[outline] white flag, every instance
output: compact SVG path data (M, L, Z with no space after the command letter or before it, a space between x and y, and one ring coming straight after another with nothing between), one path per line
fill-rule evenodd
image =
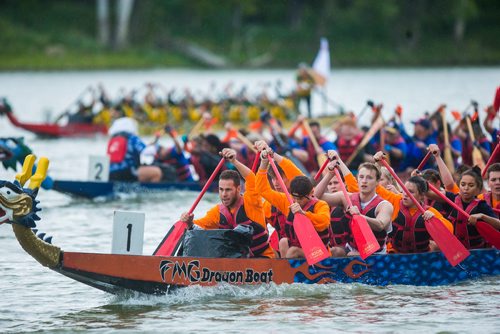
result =
M320 43L320 48L312 66L312 74L314 78L317 85L324 86L330 75L330 57L329 46L328 42L326 38L321 38Z

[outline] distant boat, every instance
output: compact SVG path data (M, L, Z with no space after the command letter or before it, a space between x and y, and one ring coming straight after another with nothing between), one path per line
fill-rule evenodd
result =
M92 199L98 197L106 197L111 198L116 197L120 194L127 194L134 193L139 194L159 192L164 192L178 190L201 191L202 185L196 181L180 182L171 182L149 183L113 181L105 182L85 181L55 180L52 189L56 191L74 196Z
M17 127L31 132L41 137L53 138L66 137L81 137L92 136L98 134L107 134L108 127L102 124L84 123L69 123L65 125L61 125L57 123L26 123L17 119L9 105L4 98L3 103L0 103L0 115L6 115L10 122Z

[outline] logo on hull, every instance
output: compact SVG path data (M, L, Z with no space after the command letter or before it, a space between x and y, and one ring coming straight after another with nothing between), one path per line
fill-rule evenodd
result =
M215 271L206 267L202 267L199 260L194 260L187 262L166 260L162 260L159 266L160 274L163 282L169 281L173 282L177 279L182 280L187 280L191 283L214 283L225 282L235 284L247 284L270 283L273 279L273 270L271 269L262 272L251 269L248 268L242 271Z

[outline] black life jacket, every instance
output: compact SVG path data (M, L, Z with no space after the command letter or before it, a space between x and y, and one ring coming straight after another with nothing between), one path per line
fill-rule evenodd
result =
M261 255L269 246L269 237L267 229L258 223L250 220L245 213L243 202L243 198L241 198L237 204L234 217L227 207L222 204L219 205L220 218L219 229L232 229L240 224L253 226L253 236L250 248L250 254L252 258Z
M271 214L270 221L269 223L274 227L278 234L279 239L285 238L286 236L285 232L286 216L279 210L274 206L271 206Z
M331 211L330 218L330 224L332 232L330 242L330 246L344 247L350 239L350 230L349 225L350 219L345 213L343 207L333 207Z

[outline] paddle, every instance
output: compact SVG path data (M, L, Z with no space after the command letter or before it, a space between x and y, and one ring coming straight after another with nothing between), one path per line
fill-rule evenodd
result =
M325 158L325 159L319 170L314 177L314 180L317 181L318 181L321 175L328 164L329 162L329 160Z
M326 156L322 154L318 154L322 149L319 145L316 138L313 133L308 121L308 120L304 119L302 123L308 135L316 153L316 158L319 166L321 166L327 161Z
M461 262L471 254L456 237L444 226L440 220L433 216L430 220L425 221L425 225L428 232L441 250L448 261L453 266L455 266ZM401 187L403 190L410 198L416 206L420 213L422 214L426 211L409 191L401 180L384 159L378 161L387 168L391 174Z
M482 171L482 178L484 178L490 165L495 161L497 155L499 154L500 150L500 144L497 144L494 150L490 156L486 165ZM499 141L500 143L500 140L498 140ZM500 135L499 136L500 138Z
M442 125L443 129L444 141L444 160L446 165L450 171L452 173L453 173L455 169L452 155L450 146L448 128L446 120L446 114L444 105L439 108L439 110L437 110L441 112Z
M419 171L423 170L422 169L425 165L428 160L431 156L432 155L430 151L428 151L420 163L417 167L416 169Z
M498 231L492 226L482 221L478 221L476 224L476 228L483 238L489 243L498 249L500 249L500 232ZM462 209L455 203L439 191L436 187L429 183L428 184L429 188L437 195L448 204L458 211L459 213L463 215L468 219L471 215Z
M473 144L472 157L473 164L476 165L483 170L485 166L485 164L480 151L474 144L475 140L475 136L473 130L470 118L467 114L466 116L465 116L470 138Z
M295 157L288 146L288 143L285 143L277 129L272 125L270 121L272 117L268 112L266 112L261 115L261 121L268 126L269 129L273 138L279 147L281 147L284 151L284 155L294 163L301 171L305 175L309 175L309 173L300 160Z
M187 228L187 224L182 221L177 221L160 243L157 248L152 255L161 256L173 256L177 251L180 245L181 239L184 233ZM224 164L224 157L219 162L212 174L206 183L200 193L191 207L188 212L190 215L194 211L201 199L211 185L213 181Z
M371 100L367 100L365 105L356 117L356 122L360 122L359 121L367 109L369 107L374 108L375 106L374 102Z
M329 257L330 255L327 249L309 219L304 215L300 213L296 213L294 216L293 227L301 246L302 250L303 250L308 264L313 265ZM276 166L274 160L271 156L267 156L269 161L278 181L290 204L294 203Z
M351 231L355 240L360 256L363 260L377 251L380 247L379 243L374 235L372 230L366 220L366 218L360 215L353 215L350 225ZM335 167L334 172L349 207L353 206L351 199L343 182L339 172Z
M357 147L353 153L349 157L346 161L345 163L348 167L359 153L373 137L384 125L384 121L380 115L375 121L371 127L366 133L362 140Z

